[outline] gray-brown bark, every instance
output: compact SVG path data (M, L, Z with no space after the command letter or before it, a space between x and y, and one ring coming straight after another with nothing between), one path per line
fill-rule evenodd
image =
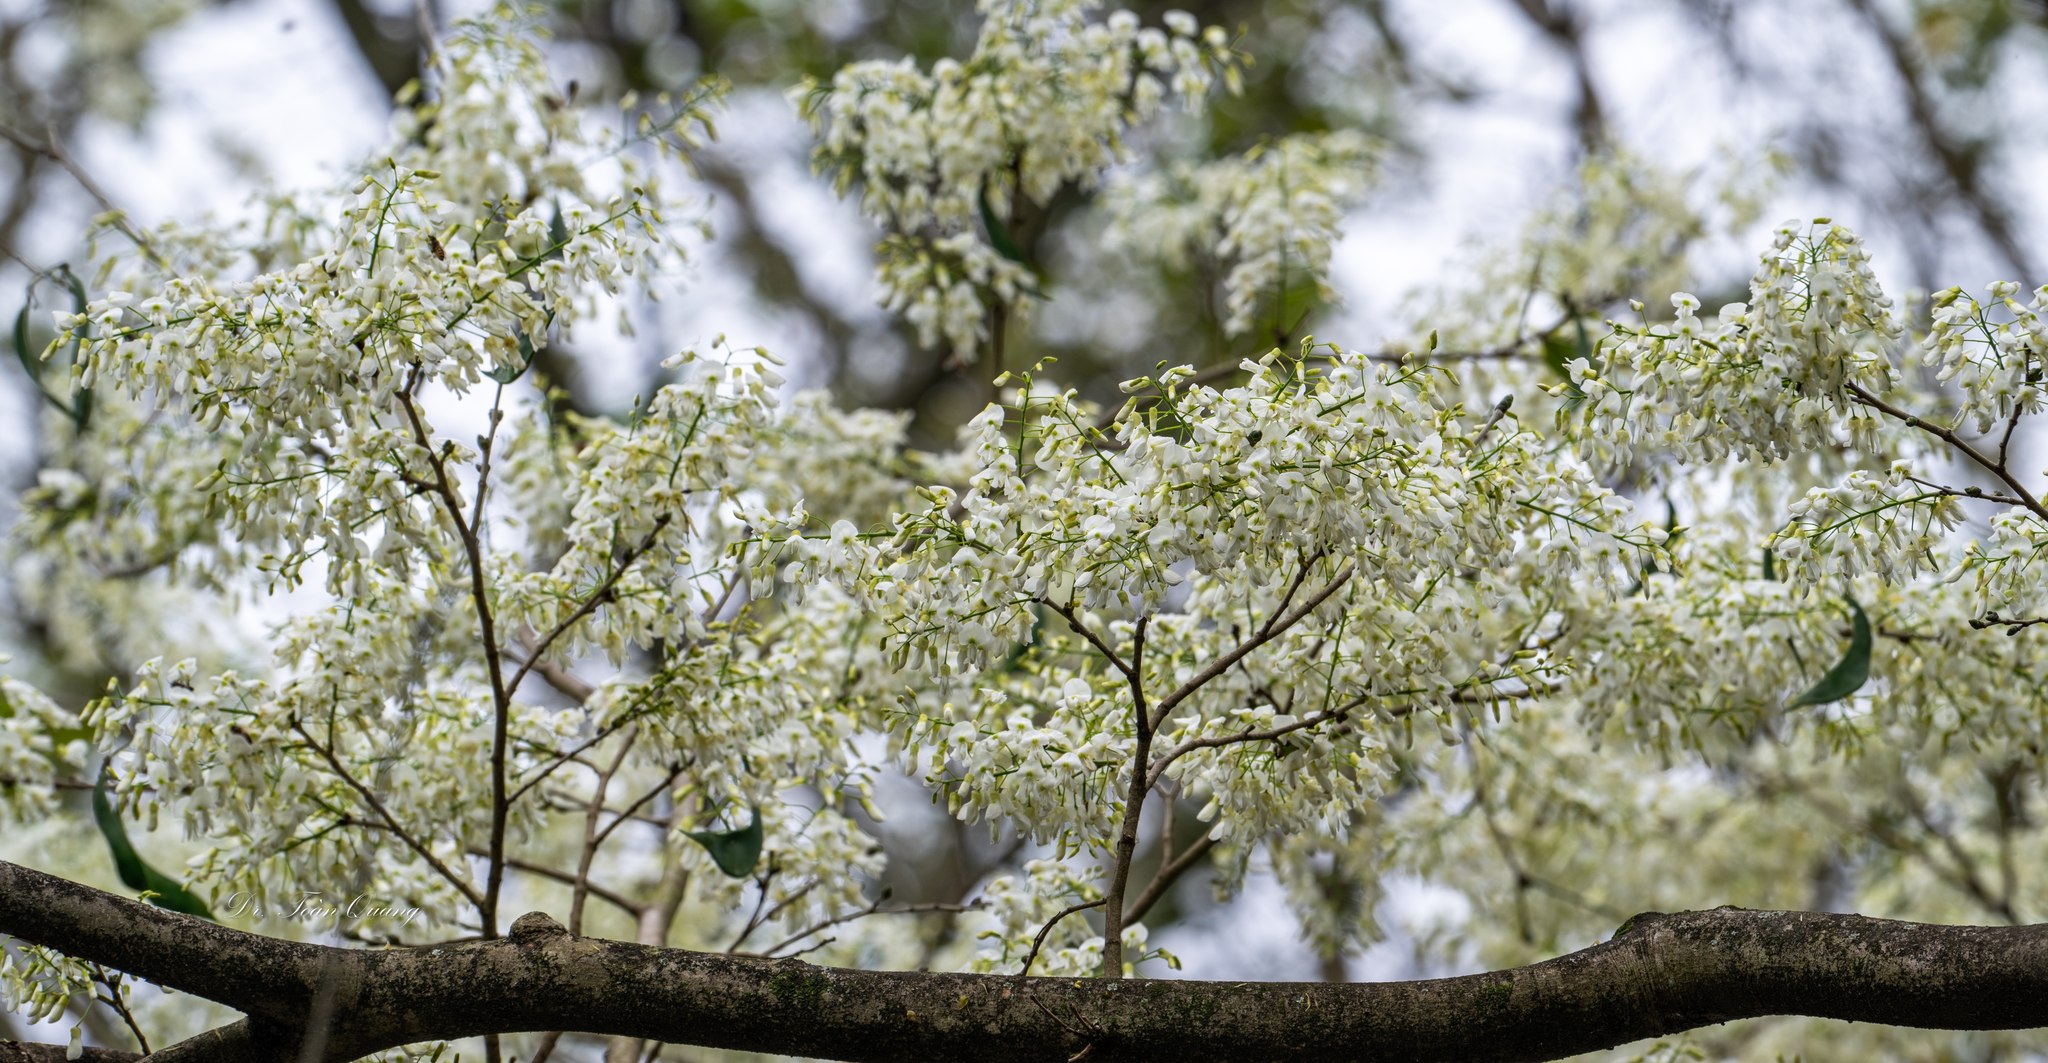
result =
M1843 915L1731 909L1637 916L1609 942L1529 967L1456 978L1368 984L1066 979L848 970L574 937L545 917L522 916L506 939L383 951L330 948L248 934L141 904L15 865L0 863L0 931L245 1010L251 1019L147 1057L153 1060L297 1060L297 1028L323 991L333 996L325 1059L344 1060L397 1044L498 1032L568 1030L846 1060L1065 1060L1087 1051L1088 1060L1285 1059L1306 1060L1545 1059L1743 1017L1793 1014L1937 1028L2020 1028L2048 1024L2048 926L1986 927L1937 926Z
M142 1058L138 1053L100 1048L85 1048L77 1061L68 1059L68 1046L62 1045L10 1042L0 1042L0 1063L131 1063Z

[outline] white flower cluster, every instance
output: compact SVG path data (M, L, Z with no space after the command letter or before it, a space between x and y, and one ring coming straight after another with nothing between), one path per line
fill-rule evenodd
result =
M486 883L478 852L493 830L492 763L505 760L508 842L521 853L575 867L582 801L594 799L585 759L616 758L617 785L673 807L669 844L697 867L707 854L682 833L748 802L763 805L769 848L782 922L813 922L861 905L863 878L879 871L877 847L835 806L799 816L781 795L800 785L866 803L866 765L851 750L860 701L821 705L816 697L868 659L847 646L851 609L823 594L758 640L762 610L734 617L773 586L747 587L746 527L802 524L806 497L878 520L901 492L887 456L901 446L901 417L837 413L815 395L777 412L778 375L765 351L672 359L686 371L621 422L573 417L559 424L518 383L535 351L596 313L607 291L666 272L675 255L657 174L626 151L642 140L687 148L706 96L665 101L669 114L623 136L587 128L552 91L536 48L495 19L466 25L438 54L431 102L411 110L391 158L367 171L336 218L315 206L280 208L286 234L265 256L282 264L242 280L214 257L145 298L115 292L60 324L82 347L77 383L100 394L70 468L44 477L29 524L37 551L87 578L193 561L199 576L234 591L253 563L289 582L320 565L331 602L278 626L271 651L236 671L155 657L86 714L123 810L151 829L163 814L206 843L183 874L203 893L373 892L425 910L411 925L367 922L351 931L411 939L475 919ZM26 726L41 704L24 697L0 734L0 767L19 765L26 800L78 749L50 749L52 725ZM623 663L635 649L660 661L589 685L566 671L595 650ZM490 402L473 443L447 438L435 424L481 390ZM573 841L558 829L564 811L579 812ZM706 894L740 888L715 874Z
M1568 624L1558 652L1572 654L1577 662L1571 695L1596 746L1609 731L1667 757L1681 751L1708 750L1722 754L1768 725L1841 654L1841 611L1833 601L1801 593L1794 584L1759 579L1715 579L1710 571L1690 569L1686 579L1652 578L1639 594L1592 608Z
M1115 246L1183 268L1208 256L1230 264L1223 280L1226 310L1225 331L1234 336L1250 332L1261 309L1269 309L1273 334L1291 333L1304 303L1289 295L1331 299L1328 265L1345 213L1374 178L1379 144L1357 129L1285 136L1235 157L1199 163L1177 162L1164 170L1113 182L1105 197L1112 222L1107 234Z
M1995 422L2036 412L2043 407L2043 374L2048 362L2048 285L2036 290L2032 302L2022 305L2015 296L2020 287L2012 281L1991 284L1989 306L1955 286L1934 295L1931 328L1925 341L1924 364L1936 369L1938 381L1955 389L1958 400L1952 422L1957 426L1972 424L1979 433L1989 432ZM1994 320L1994 314L2002 311L2003 320Z
M53 811L55 794L52 785L60 775L70 778L82 777L91 752L82 736L63 740L61 736L78 734L75 714L65 711L44 693L13 677L0 678L0 819L20 823L35 822Z
M689 380L663 387L626 423L588 422L583 447L570 459L573 472L540 482L537 474L525 476L568 499L567 525L547 546L555 552L530 559L531 570L496 573L501 615L538 632L559 632L559 651L570 656L595 646L619 663L629 647L644 647L664 638L682 643L705 636L703 610L722 595L726 577L718 562L738 473L774 419L774 387L782 381L771 367L735 359L727 363L695 363Z
M219 281L203 273L174 277L147 298L112 291L79 315L59 315L58 345L83 341L76 384L189 417L180 434L217 462L210 477L175 500L201 513L139 507L132 520L174 531L203 524L215 529L209 540L276 557L268 566L291 579L315 552L330 559L330 591L361 561L402 566L408 545L434 537L430 501L416 487L436 479L435 463L474 460L466 447L428 454L414 402L425 382L466 393L490 375L508 381L524 371L534 352L593 310L596 296L635 274L649 281L675 259L657 175L634 160L618 135L590 133L551 96L537 46L503 31L472 23L437 52L437 99L408 113L418 125L387 160L364 173L337 224L300 241L321 251L292 265L239 281ZM664 144L687 139L703 100L694 98L648 139ZM237 556L224 552L216 567L233 572Z
M1700 320L1698 299L1684 292L1671 297L1676 317L1667 325L1617 326L1594 360L1573 359L1570 385L1585 397L1576 414L1587 426L1588 443L1605 460L1623 464L1636 452L1661 449L1688 459L1714 460L1723 456L1770 461L1820 447L1871 444L1880 417L1850 399L1849 388L1882 395L1896 380L1888 349L1903 331L1871 271L1862 241L1844 227L1821 218L1808 227L1785 223L1751 282L1751 301L1723 306L1710 326Z
M1160 723L1148 775L1206 800L1203 816L1219 839L1301 829L1340 838L1390 773L1388 746L1406 741L1418 717L1445 724L1454 703L1534 681L1548 664L1526 646L1560 595L1618 590L1655 553L1662 534L1627 523L1620 504L1583 468L1508 421L1485 427L1433 402L1427 378L1333 351L1327 371L1277 354L1251 364L1248 384L1227 390L1187 384L1188 369L1167 371L1148 404L1132 403L1105 434L1071 394L1040 392L1026 376L1015 407L992 407L967 430L975 464L965 491L926 487L929 505L870 535L843 521L829 534L786 544L787 578L799 585L828 578L860 597L896 667L927 678L905 683L915 703L891 718L894 740L919 775L944 789L955 812L968 818L1003 818L1067 851L1105 847L1129 787L1136 740L1130 688L1141 681L1160 699L1270 623L1258 657L1202 680ZM1281 630L1278 617L1294 608L1306 610Z
M68 1012L75 1001L82 1002L93 999L97 987L89 965L61 953L32 944L14 943L10 949L0 953L0 1006L31 1023L54 1021Z
M1941 565L1938 559L1947 553L1952 534L1967 518L1960 495L1912 478L1910 463L1898 460L1884 476L1854 469L1835 484L1815 487L1788 508L1788 523L1767 544L1797 583L1810 588L1831 577L1851 577L1873 571L1893 583Z
M1973 618L1994 614L2025 619L2048 615L2048 551L2048 522L2021 508L2014 506L1992 516L1988 535L1970 544L1954 575L1973 603Z
M1020 973L1037 936L1054 914L1071 904L1102 899L1093 871L1059 859L1034 859L1026 862L1023 876L999 875L983 886L981 893L985 914L976 920L986 926L979 933L980 947L970 969L988 973ZM1048 977L1092 977L1100 971L1104 940L1081 913L1070 914L1047 932L1028 973ZM1126 956L1142 956L1147 935L1141 923L1125 928Z
M888 231L876 272L888 307L905 313L927 345L942 335L964 361L989 337L989 302L1008 307L1033 286L1033 275L1005 245L1019 196L1042 205L1064 184L1092 185L1122 154L1125 129L1155 113L1169 92L1196 106L1220 75L1235 84L1236 60L1223 29L1201 26L1185 12L1168 13L1165 30L1141 26L1136 16L1120 10L1099 23L1086 20L1093 0L981 0L982 29L967 60L942 59L927 72L906 60L859 62L841 69L828 86L806 81L791 93L820 139L814 161L844 193L859 183L862 210Z
M462 622L463 600L423 594L378 578L356 599L293 622L280 634L274 677L245 677L234 672L201 677L194 662L146 661L125 690L91 705L85 715L99 749L119 750L110 763L117 803L153 830L162 811L177 817L187 836L206 839L207 848L193 861L195 871L222 890L279 896L305 889L350 896L366 888L421 905L434 920L451 925L463 903L459 885L431 866L436 861L463 884L469 879L466 846L489 833L488 774L436 769L441 764L485 765L490 761L492 707L477 664L439 664L466 659L474 623ZM532 759L577 739L583 714L520 706L510 724Z
M942 338L963 361L970 360L990 337L993 326L991 307L1014 305L1024 293L1036 290L1037 278L1028 267L1005 256L974 233L962 231L931 239L897 234L886 235L876 248L876 276L885 309L899 314L917 331L919 343L930 348Z

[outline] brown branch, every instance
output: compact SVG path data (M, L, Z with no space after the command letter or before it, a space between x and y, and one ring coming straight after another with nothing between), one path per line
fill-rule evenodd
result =
M1123 954L1121 939L1124 926L1124 900L1137 848L1137 838L1144 806L1153 784L1148 769L1154 732L1147 706L1147 698L1143 683L1143 657L1148 616L1138 620L1133 636L1131 662L1125 669L1133 701L1132 712L1136 740L1131 757L1132 778L1129 783L1104 904L1104 943L1101 972L1102 978L1122 978Z
M480 528L465 519L463 509L440 452L435 450L429 433L412 397L424 377L422 367L416 362L404 386L395 393L411 428L414 440L428 459L436 479L431 486L444 507L457 534L470 569L471 595L478 618L479 634L492 695L493 725L491 756L491 828L485 890L478 906L484 936L493 937L498 933L497 908L503 880L505 843L511 800L507 792L507 761L511 692L503 674L501 660L502 648L497 637L484 564ZM484 483L478 482L479 517Z
M1224 747L1237 744L1273 740L1329 722L1345 720L1354 707L1362 703L1362 699L1336 709L1313 713L1289 723L1269 728L1187 739L1178 744L1153 763L1147 774L1152 784L1156 784L1170 765L1184 755L1199 749Z
M299 721L293 719L291 726L314 752L320 755L334 773L376 813L382 824L363 824L388 831L399 839L444 879L453 885L463 896L481 909L483 898L467 880L457 875L394 816L377 796L342 765L334 751L315 740Z
M2037 516L2048 519L2048 512L2018 477L2013 474L2004 462L1993 460L1952 429L1922 418L1888 402L1852 381L1845 388L1855 401L1942 440L1959 454L1998 478L2022 505Z
M574 762L580 764L579 754L593 747L631 723L632 719L620 719L608 724L571 749L557 755L555 759L535 770L535 774L511 793L510 800L515 802L566 764Z
M68 1046L62 1045L7 1041L0 1041L0 1063L71 1063L68 1056ZM120 1050L92 1047L85 1047L75 1063L133 1063L143 1058L139 1053Z
M1063 605L1048 598L1039 598L1038 602L1050 608L1067 621L1070 629L1083 637L1120 673L1128 677L1133 677L1137 674L1133 666L1122 658L1120 654L1082 621L1077 610L1070 605Z
M577 623L611 601L618 582L637 560L648 552L672 519L667 513L657 517L652 528L613 566L612 570L592 593L581 601L573 612L557 624L530 649L526 661L507 683L507 695L516 694L518 687L539 660L543 659L549 649Z
M1052 929L1069 915L1105 905L1106 899L1100 899L1093 901L1081 902L1068 906L1051 917L1038 931L1019 971L1019 976L1028 976L1030 969L1046 938Z
M596 693L596 687L555 662L532 657L530 644L527 657L513 659L523 667L527 668L547 682L549 686L578 704L585 704Z
M598 831L596 840L600 843L622 824L631 821L644 822L665 832L673 827L672 821L665 821L641 814L640 810L668 791L683 770L680 765L671 769L658 783L646 790L622 810L610 810L615 818Z
M820 920L762 951L761 955L776 958L788 958L777 956L782 950L826 929L873 915L914 914L939 912L948 913L959 913L978 910L980 905L949 902L930 902L906 905L887 909L881 908L881 904L887 899L886 895L878 898L866 908Z
M608 832L600 833L600 823L605 807L611 782L623 766L639 735L637 725L626 730L617 751L609 764L598 772L591 800L586 811L583 842L579 851L577 870L573 877L573 890L568 930L572 935L581 933L586 897L594 891L589 879L591 866ZM636 906L632 910L637 917L638 911Z
M513 869L546 878L565 885L575 886L579 883L576 875L548 865L507 856L507 865ZM586 875L582 885L589 894L609 903L637 919L644 906L619 893L588 880ZM477 846L467 850L471 856L488 857L488 851Z
M1139 922L1179 879L1202 859L1217 842L1211 835L1205 834L1160 868L1152 881L1138 897L1130 903L1125 913L1125 922L1132 923Z
M1152 711L1151 726L1155 730L1179 704L1198 691L1209 682L1222 675L1244 657L1294 626L1345 585L1357 569L1355 560L1346 560L1331 578L1306 601L1285 614L1277 612L1251 637L1213 661L1160 701ZM1315 563L1315 557L1303 562L1304 568Z
M4 124L0 124L0 139L9 140L23 151L43 156L57 163L91 196L112 219L115 228L125 236L157 266L168 270L169 263L149 238L130 221L125 212L116 205L89 173L64 150L54 124L46 130L46 139L40 141Z
M1385 1060L1544 1060L1741 1018L1794 1015L1945 1029L2032 1029L2048 1014L2048 925L2009 927L1940 926L1835 914L1736 910L1637 915L1608 942L1532 966L1454 978L1353 984L1023 978L1015 976L848 970L574 937L550 921L524 918L508 938L416 948L344 949L264 937L135 902L12 864L0 863L0 932L246 1011L255 1017L159 1052L151 1061L287 1059L296 1042L277 1033L304 1020L328 964L335 967L336 1004L325 1059L339 1062L407 1043L485 1034L562 1029L767 1053L872 1062L970 1058L991 1063L1066 1060L1093 1043L1091 1059L1182 1063L1189 1059ZM1049 1000L1072 1021L1061 1024L1038 1005Z

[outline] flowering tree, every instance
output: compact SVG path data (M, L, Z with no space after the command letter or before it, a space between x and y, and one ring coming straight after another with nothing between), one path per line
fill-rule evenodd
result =
M621 1061L655 1041L851 1059L1546 1058L1758 1015L1997 1030L2043 1021L2036 825L2048 511L2022 458L2048 352L2047 291L1939 292L1920 326L1879 290L1857 236L1826 219L1781 227L1740 302L1704 321L1688 293L1654 316L1628 296L1684 283L1684 251L1708 224L1681 180L1622 156L1591 163L1579 198L1540 218L1472 287L1428 307L1413 351L1361 352L1292 336L1378 150L1356 131L1278 137L1235 157L1180 156L1145 123L1235 84L1244 61L1226 32L1177 13L1156 27L1079 2L988 2L972 54L931 65L864 61L791 93L818 135L817 162L879 227L878 288L923 338L994 381L996 397L945 453L910 448L903 418L788 394L770 353L721 343L671 358L672 380L619 419L566 413L530 377L536 356L670 285L687 249L676 167L712 127L718 85L594 116L551 80L521 21L504 14L458 29L408 96L391 146L336 197L278 197L247 227L133 230L91 279L52 269L37 284L65 301L46 346L15 333L60 445L25 504L23 570L59 639L143 663L80 709L10 678L0 685L0 813L22 826L59 822L63 791L90 792L95 847L153 907L18 864L0 864L1 986L30 1019L109 1008L151 1059L352 1059L482 1035L485 1058L568 1056L592 1033ZM1373 940L1379 883L1402 870L1454 882L1484 908L1466 940L1502 970L1452 979L1357 985L1124 979L1172 960L1145 922L1200 872L1228 895L1255 866L1278 878L1311 940L1336 953ZM1105 238L1138 266L1214 271L1227 362L1159 365L1105 410L1005 351L1058 280L1016 244L1019 213L1075 189L1099 200ZM874 790L894 767L1025 856L956 902L898 903L875 892ZM169 819L190 845L181 865L127 829ZM1732 1049L1767 1054L1811 1027L1781 1022ZM273 603L257 637L229 621L252 598ZM1719 195L1739 224L1746 190Z

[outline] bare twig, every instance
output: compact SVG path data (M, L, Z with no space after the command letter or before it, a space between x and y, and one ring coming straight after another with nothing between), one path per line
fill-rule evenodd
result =
M137 1023L125 1000L125 995L121 987L115 980L99 963L87 963L96 980L106 989L104 993L95 995L97 999L106 1004L117 1014L137 1042L141 1052L146 1056L151 1051L149 1042Z
M53 125L46 130L46 139L39 140L7 125L0 123L0 139L8 140L25 151L45 157L57 163L98 203L117 229L160 268L169 269L168 261L155 246L148 236L130 222L125 212L116 205L89 173L65 151Z
M636 724L625 731L611 763L597 773L593 794L585 817L583 842L579 850L577 870L574 875L572 897L567 930L573 935L581 933L585 901L590 891L589 875L591 866L606 834L600 832L600 824L611 782L622 767L638 737L639 731Z
M491 824L486 886L478 905L483 932L488 937L497 934L497 907L503 879L506 832L511 804L507 789L507 752L509 744L510 692L501 667L502 648L497 637L478 528L466 520L454 484L415 404L413 394L424 378L423 367L415 363L404 386L395 393L417 444L428 459L436 480L428 485L443 505L459 538L470 570L472 595L492 694L493 722L491 757Z
M1047 921L1037 934L1018 974L1020 976L1028 976L1030 969L1048 934L1056 925L1069 915L1105 905L1107 899L1099 899L1094 901L1084 902L1071 905L1057 913Z
M1214 660L1157 703L1152 712L1150 724L1154 730L1184 701L1210 682L1225 673L1241 659L1294 626L1320 606L1348 582L1356 570L1356 561L1347 559L1328 580L1308 599L1292 610L1284 613L1277 612L1252 636ZM1304 567L1314 564L1318 558L1312 557L1303 562Z
M2037 516L2048 519L2048 511L2002 461L1997 461L1986 455L1952 429L1924 419L1887 402L1858 384L1851 382L1845 387L1854 400L1942 440L1958 453L1992 474L2003 482L2020 504Z
M438 874L482 910L483 898L467 880L458 876L423 843L401 824L376 795L343 766L334 752L316 740L297 719L292 719L291 727L349 788L359 795L382 822L382 827L400 840Z
M761 952L764 956L782 958L777 956L781 951L812 935L835 926L873 915L884 915L941 912L957 913L978 910L979 903L928 902L885 909L880 906L888 898L884 895L878 898L866 908L821 920L789 936Z
M1129 905L1125 914L1125 923L1135 923L1141 920L1185 873L1196 865L1218 842L1207 833L1175 856L1161 868L1144 890Z
M576 884L576 875L548 865L507 856L507 864L510 868L572 886ZM629 915L637 917L644 906L615 891L586 880L586 887L589 895L605 901ZM488 851L480 847L470 847L467 851L470 855L482 858L488 858Z

